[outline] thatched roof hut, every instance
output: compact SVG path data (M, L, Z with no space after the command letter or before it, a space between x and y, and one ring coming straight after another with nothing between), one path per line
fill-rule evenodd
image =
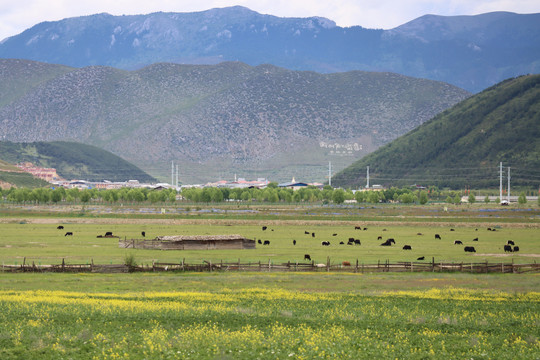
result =
M159 236L154 239L148 240L130 239L132 240L119 240L119 247L124 248L152 249L169 250L200 250L223 249L256 249L255 240L245 238L240 235L235 234L233 235L183 235Z

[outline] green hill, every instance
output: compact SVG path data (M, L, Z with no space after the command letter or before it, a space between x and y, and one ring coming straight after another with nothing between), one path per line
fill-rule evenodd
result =
M333 184L346 187L357 187L366 185L366 166L370 167L370 184L403 185L415 184L446 186L456 188L467 186L476 187L494 187L499 185L499 163L511 167L511 180L513 185L538 187L540 183L540 75L528 75L504 81L456 105L415 129L356 162L333 177Z
M90 181L100 181L104 180L117 181L125 181L133 179L143 182L156 182L156 179L147 174L132 164L109 152L93 146L79 143L58 141L54 142L17 143L9 142L0 142L0 153L4 161L11 163L30 162L38 166L55 168L58 174L67 180L76 179L82 179Z

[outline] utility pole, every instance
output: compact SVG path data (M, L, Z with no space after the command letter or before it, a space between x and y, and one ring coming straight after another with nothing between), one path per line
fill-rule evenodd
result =
M369 189L369 166L367 166L367 183L366 188Z
M508 189L507 200L510 205L510 167L508 167Z
M171 186L174 185L174 161L171 161Z
M178 165L176 165L176 179L175 186L176 184L176 189L178 189Z
M502 162L500 162L500 193L499 200L502 201Z
M329 180L329 186L331 186L331 180L332 176L331 167L331 162L329 162L329 172L328 176Z

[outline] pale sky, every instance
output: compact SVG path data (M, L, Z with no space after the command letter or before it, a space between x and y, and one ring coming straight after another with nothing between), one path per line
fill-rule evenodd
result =
M113 15L124 15L144 14L161 11L166 12L191 12L238 5L244 6L260 13L284 17L303 17L318 16L325 17L336 22L339 27L358 25L368 28L390 29L426 14L451 16L458 15L473 15L495 11L506 11L518 13L540 13L540 0L336 0L330 1L306 0L147 0L0 0L0 40L10 36L16 35L38 23L45 21L54 21L66 18L106 12Z

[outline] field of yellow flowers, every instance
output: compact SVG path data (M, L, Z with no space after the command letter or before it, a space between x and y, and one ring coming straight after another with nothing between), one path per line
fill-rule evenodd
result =
M512 293L489 290L470 290L459 288L385 292L366 294L338 292L297 291L251 287L242 289L221 289L215 292L204 291L113 293L95 293L68 291L24 290L0 290L0 359L302 359L538 359L540 355L540 292Z

